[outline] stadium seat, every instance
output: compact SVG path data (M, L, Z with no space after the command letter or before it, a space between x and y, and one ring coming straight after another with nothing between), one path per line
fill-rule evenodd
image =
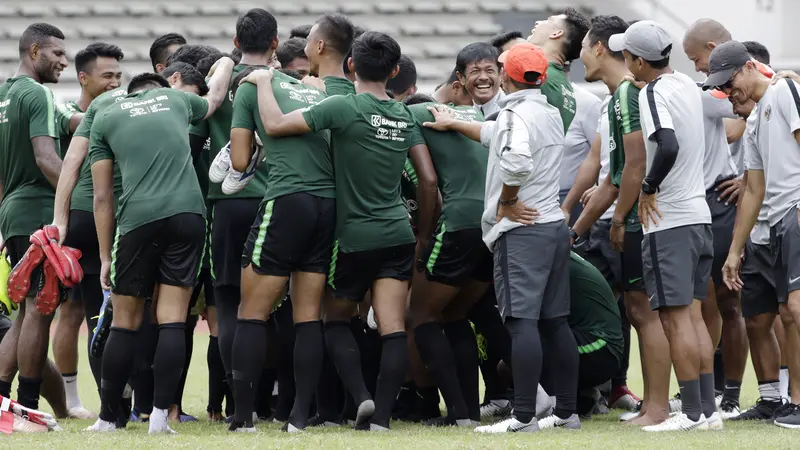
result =
M96 16L107 17L114 17L123 16L126 14L126 10L122 4L111 2L113 3L96 3L92 5L91 10L92 14Z
M15 22L4 27L8 38L16 41L21 37L28 24L24 22Z
M350 2L345 0L339 4L339 11L344 14L350 15L354 15L367 14L373 12L373 7L371 3Z
M303 14L304 10L302 4L296 1L279 1L273 2L267 7L272 13L280 16L285 15L298 15Z
M149 30L141 26L134 24L124 24L116 26L116 33L120 38L133 39L145 39L149 37Z
M88 16L90 12L90 9L88 5L71 3L60 3L54 6L54 10L57 15L64 17L75 17Z
M458 52L459 48L455 48L454 46L442 43L431 43L430 45L426 45L424 50L428 57L435 59L440 58L451 58Z
M128 14L135 17L153 16L159 14L160 14L160 9L156 5L148 3L141 3L137 2L135 3L131 3L127 5Z
M311 2L306 4L304 9L306 13L316 15L321 15L329 12L333 12L337 11L338 7L334 4L329 2Z
M513 4L509 1L492 0L480 3L479 6L480 10L487 13L498 13L509 12L513 10Z
M44 17L50 10L48 7L40 4L20 4L19 8L19 12L23 17L30 18Z
M253 3L242 3L236 2L238 3L233 4L233 11L237 16L245 13L251 9L256 8L265 8L265 4Z
M6 5L0 4L0 18L13 17L18 16L18 9L10 5Z
M474 35L479 36L491 36L498 33L502 31L502 27L498 24L490 22L475 22L470 25L470 30Z
M149 26L151 35L155 38L162 36L169 33L176 33L183 34L186 32L185 27L175 23L169 22L158 22L153 24Z
M425 57L425 53L423 49L415 45L406 43L401 43L401 50L402 54L407 56L413 60L417 61Z
M69 41L80 37L80 33L76 28L69 26L59 26L59 28L63 33L68 42ZM66 46L69 47L69 45Z
M462 25L462 24L450 22L443 22L435 24L435 28L436 34L444 36L464 36L469 35L470 30Z
M222 29L218 27L214 26L209 26L205 24L195 24L187 26L187 31L190 37L200 39L208 39L219 38L222 34Z
M235 14L234 10L228 3L222 2L216 3L203 3L198 6L199 13L204 16L229 16Z
M478 5L474 3L470 2L460 1L450 1L445 3L445 11L449 13L455 13L459 14L472 13L477 11Z
M194 15L198 12L195 3L163 3L164 12L170 16L181 17L189 17Z
M357 24L369 30L384 33L392 36L396 36L399 31L399 26L397 23L388 21L368 21L370 22L361 23L357 22Z
M375 8L379 13L386 14L399 14L408 12L408 5L403 3L398 3L387 2L383 3L376 3Z
M106 26L98 24L84 24L80 29L81 36L87 39L93 40L98 39L106 39L111 37L115 34L112 29Z
M4 45L0 46L0 61L10 62L19 61L19 51L16 45L11 43Z
M535 13L548 13L548 5L549 1L541 1L527 0L525 1L518 1L515 6L515 9L520 12Z
M423 2L415 2L410 5L410 9L412 13L425 14L430 14L439 13L444 11L444 4L434 1L425 1Z

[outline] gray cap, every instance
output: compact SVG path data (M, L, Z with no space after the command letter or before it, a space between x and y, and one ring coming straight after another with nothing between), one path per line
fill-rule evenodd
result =
M704 81L703 89L715 88L724 85L731 80L735 71L745 65L751 58L746 48L742 43L735 41L728 41L716 47L712 52L708 59L709 77Z
M609 49L616 52L626 50L632 54L642 58L648 61L659 61L669 57L672 49L672 38L669 34L661 25L656 22L647 20L643 20L635 23L627 29L625 33L616 34L611 36L608 41Z

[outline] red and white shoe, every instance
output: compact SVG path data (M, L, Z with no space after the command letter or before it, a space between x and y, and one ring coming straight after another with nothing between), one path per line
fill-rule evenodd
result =
M641 399L637 396L625 385L613 388L611 395L609 399L609 404L611 408L627 410L628 411L634 411Z
M51 414L25 407L13 400L0 396L0 414L5 414L9 411L21 419L32 423L38 425L46 427L48 431L62 431L55 418ZM15 418L15 426L16 424L16 416Z
M9 298L16 303L22 303L31 289L31 273L42 263L45 258L45 254L43 249L36 245L31 245L21 259L12 270L8 279L7 289Z

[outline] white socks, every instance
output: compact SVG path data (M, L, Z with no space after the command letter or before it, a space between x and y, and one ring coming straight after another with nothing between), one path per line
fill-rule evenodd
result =
M68 410L75 408L83 408L78 392L77 373L74 374L62 375L64 382L66 397L66 405Z
M153 408L151 414L149 418L149 434L159 434L157 433L175 434L175 432L169 427L168 422L168 409L161 409Z
M788 367L782 366L779 373L780 387L780 394L782 398L789 399L789 372Z

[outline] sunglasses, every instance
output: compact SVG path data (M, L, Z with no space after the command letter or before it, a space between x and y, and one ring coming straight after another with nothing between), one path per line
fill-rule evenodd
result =
M729 80L724 84L717 87L718 90L728 89L732 89L732 83L737 74L743 70L743 68L739 68L733 72Z

